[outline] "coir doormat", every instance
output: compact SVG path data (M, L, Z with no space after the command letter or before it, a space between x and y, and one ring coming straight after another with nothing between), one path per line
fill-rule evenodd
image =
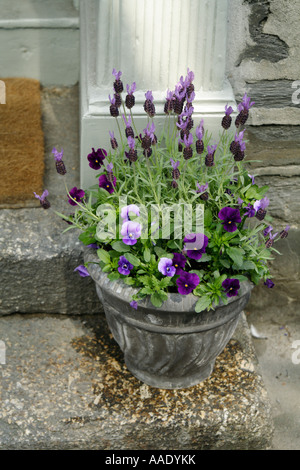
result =
M34 197L33 192L41 194L43 187L44 163L44 138L42 129L40 84L38 80L21 78L1 78L0 128L0 208L36 207L38 201Z

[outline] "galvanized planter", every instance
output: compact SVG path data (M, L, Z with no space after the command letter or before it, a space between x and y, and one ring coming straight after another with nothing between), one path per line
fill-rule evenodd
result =
M88 269L96 284L97 293L103 305L108 324L113 335L124 354L125 363L134 376L143 382L151 386L164 389L178 389L190 387L201 382L211 375L217 356L222 352L235 331L240 315L250 298L252 286L250 282L243 282L239 291L239 295L230 299L227 305L221 303L214 311L197 313L193 310L198 298L191 294L184 296L177 294L170 294L168 300L159 308L153 307L148 298L138 303L138 310L133 309L130 305L131 297L137 290L126 285L122 280L110 281L97 264L90 264ZM99 261L94 249L87 249L85 255L85 262Z

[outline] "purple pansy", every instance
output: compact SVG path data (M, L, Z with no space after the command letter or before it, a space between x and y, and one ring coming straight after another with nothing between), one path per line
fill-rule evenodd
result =
M158 270L165 276L172 277L174 276L176 272L176 268L173 265L173 260L165 257L162 257L159 262L158 265Z
M87 269L84 265L81 265L77 266L74 270L75 273L77 271L81 277L86 277L90 276L90 275Z
M130 304L130 306L136 310L137 310L138 306L138 305L137 301L131 301Z
M77 189L79 188L75 187L71 189L69 193L71 197L68 199L69 204L74 206L77 205L78 202L81 202L85 195L85 192L81 189Z
M271 279L267 278L265 282L264 281L264 285L265 285L269 288L273 288L275 284L273 282Z
M130 221L129 213L131 212L135 214L136 216L140 216L139 208L138 206L134 204L129 204L131 205L126 206L121 209L121 218L125 219L125 221Z
M134 221L127 221L125 222L124 222L122 227L121 232L120 232L123 238L123 242L127 245L132 245L136 244L137 240L141 235L141 225L138 223Z
M224 229L228 232L233 232L237 230L237 228L236 224L241 222L241 219L239 209L235 209L230 207L223 207L218 214L219 220L221 218Z
M113 177L113 182L109 181L109 180L105 174L102 174L99 178L99 187L104 189L111 194L114 192L114 186L116 186L116 177Z
M185 267L187 260L184 255L183 255L180 253L174 253L173 261L173 265L176 269L176 275L180 275Z
M133 265L124 257L126 256L120 256L118 263L118 272L123 275L129 275L131 270L133 269Z
M182 295L187 295L189 294L199 285L200 281L199 277L197 274L193 273L182 272L180 276L176 281L176 283L178 287L178 292Z
M192 233L185 236L184 240L185 246L184 244L184 249L186 252L188 257L195 260L199 260L205 252L209 240L207 236L203 234L197 233L199 234Z
M99 148L95 151L94 147L93 149L92 147L92 152L89 154L88 154L87 158L89 162L89 165L92 169L99 170L103 164L103 162L105 159L107 155L107 152L103 149Z
M224 289L227 296L228 297L232 297L238 295L238 291L240 287L240 284L238 279L231 279L227 278L222 282L222 286Z

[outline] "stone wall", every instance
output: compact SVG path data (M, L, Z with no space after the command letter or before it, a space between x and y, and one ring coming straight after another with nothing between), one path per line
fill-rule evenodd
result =
M292 312L300 298L299 266L300 262L300 108L300 45L299 40L300 0L263 0L259 1L249 0L229 0L229 18L227 75L233 87L238 102L246 91L255 103L255 107L251 110L247 134L248 144L247 149L248 159L260 160L250 164L251 174L257 175L256 181L261 185L266 184L270 185L269 197L271 201L269 211L273 218L272 224L276 230L284 228L287 223L291 226L289 237L276 245L282 256L276 255L276 259L271 263L274 276L275 288L271 291L262 286L256 289L250 307L265 309L269 306L282 309L288 307Z

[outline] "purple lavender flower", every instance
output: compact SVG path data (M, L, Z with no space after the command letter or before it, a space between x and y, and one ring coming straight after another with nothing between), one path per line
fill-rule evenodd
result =
M228 297L238 296L238 291L240 287L240 284L238 279L231 279L227 278L222 282L222 286L224 289L227 296Z
M205 192L208 188L208 183L203 184L205 185L200 185L197 181L196 185L198 189L197 188L196 193L200 194L201 193Z
M153 98L152 91L148 90L145 94L146 99L144 105L144 109L147 114L151 117L154 117L155 113L155 107L153 102Z
M277 232L273 235L270 231L269 233L269 237L266 242L265 244L266 248L270 248L273 245L275 237L277 236L278 232Z
M180 253L174 253L174 256L172 261L173 263L173 265L176 269L176 275L180 275L185 267L187 260L184 255L183 255Z
M286 225L285 229L280 232L280 238L284 239L285 238L288 236L288 232L290 228L290 226L288 225Z
M186 252L188 257L195 260L199 260L205 252L209 240L207 236L203 234L197 233L199 234L192 233L185 236L184 241L185 244L184 249Z
M199 285L200 281L199 277L197 274L193 273L182 272L180 276L176 281L176 283L178 287L178 292L182 295L187 295L189 294Z
M222 120L222 124L221 122L222 127L226 130L230 128L232 120L232 117L229 115L233 112L233 108L230 106L228 107L227 103L225 106L225 115Z
M131 109L135 104L135 98L133 94L136 90L136 84L134 81L131 86L131 88L128 84L126 87L127 91L127 94L125 100L125 104L128 109Z
M93 169L95 170L99 170L103 164L103 162L105 159L107 155L107 153L104 149L98 148L96 152L94 148L92 148L92 152L89 154L88 154L87 158L89 162L89 166Z
M162 273L165 276L172 277L175 275L176 271L176 269L173 265L173 260L165 257L162 257L159 262L158 265L158 271Z
M250 202L245 209L244 215L245 215L250 218L255 216L255 210Z
M69 204L73 206L77 205L78 202L81 202L85 195L85 192L81 189L77 189L79 188L75 187L71 189L69 193L71 197L69 197L69 201L68 199Z
M120 256L118 263L119 269L118 267L118 272L123 275L129 275L131 270L133 269L133 265L124 257L126 256Z
M235 124L238 128L240 124L243 125L245 124L248 118L249 114L249 110L255 103L256 102L251 102L250 96L249 98L246 92L240 104L239 102L238 109L239 113L237 117L236 116Z
M214 164L214 155L217 148L217 144L211 146L207 146L207 152L208 152L205 158L205 165L209 167L212 167Z
M256 216L259 220L263 220L266 214L266 209L268 206L270 202L268 198L266 197L262 198L264 199L258 200L256 201L253 206L256 212Z
M114 188L116 185L116 177L113 177L111 182L107 177L107 175L103 174L99 177L99 187L104 189L111 194L114 192Z
M121 71L117 72L115 68L114 68L112 72L115 78L115 81L113 85L114 87L115 92L118 94L122 93L123 89L123 84L120 78L122 74L122 72Z
M164 107L164 112L165 114L169 114L173 109L174 105L174 94L172 91L168 90L166 96L166 101Z
M135 214L136 216L140 216L139 208L138 206L134 204L129 204L131 205L126 206L121 209L121 218L125 219L125 221L130 221L129 213L131 212Z
M273 228L271 225L267 227L263 230L263 235L266 237L273 229Z
M109 131L111 146L114 151L117 147L118 149L118 144L113 131Z
M134 221L125 221L122 226L121 233L120 231L122 238L123 236L123 242L127 245L133 245L137 243L137 239L141 236L141 225L138 223Z
M109 96L109 99L111 104L110 107L110 113L112 117L118 117L119 115L119 110L116 102L116 98L115 97L111 98L110 94Z
M62 175L65 175L66 173L66 168L64 163L62 159L63 157L63 149L61 149L61 152L59 152L55 149L57 148L53 148L52 152L54 155L55 163L57 172Z
M204 135L204 129L203 124L204 120L202 119L200 122L199 126L197 126L195 133L198 140L202 140Z
M271 279L267 278L265 282L264 281L264 285L265 285L269 288L273 288L275 284L273 282Z
M81 277L86 277L90 276L90 275L87 269L84 265L81 265L77 266L74 270L75 273L77 271Z
M47 198L47 197L49 194L48 190L44 190L41 196L37 195L34 191L33 193L36 198L39 199L40 203L41 206L45 209L51 208L50 207L51 205Z
M237 230L237 228L236 224L241 222L241 219L239 209L235 209L230 207L223 207L218 214L219 220L221 218L224 229L228 232L233 232Z

